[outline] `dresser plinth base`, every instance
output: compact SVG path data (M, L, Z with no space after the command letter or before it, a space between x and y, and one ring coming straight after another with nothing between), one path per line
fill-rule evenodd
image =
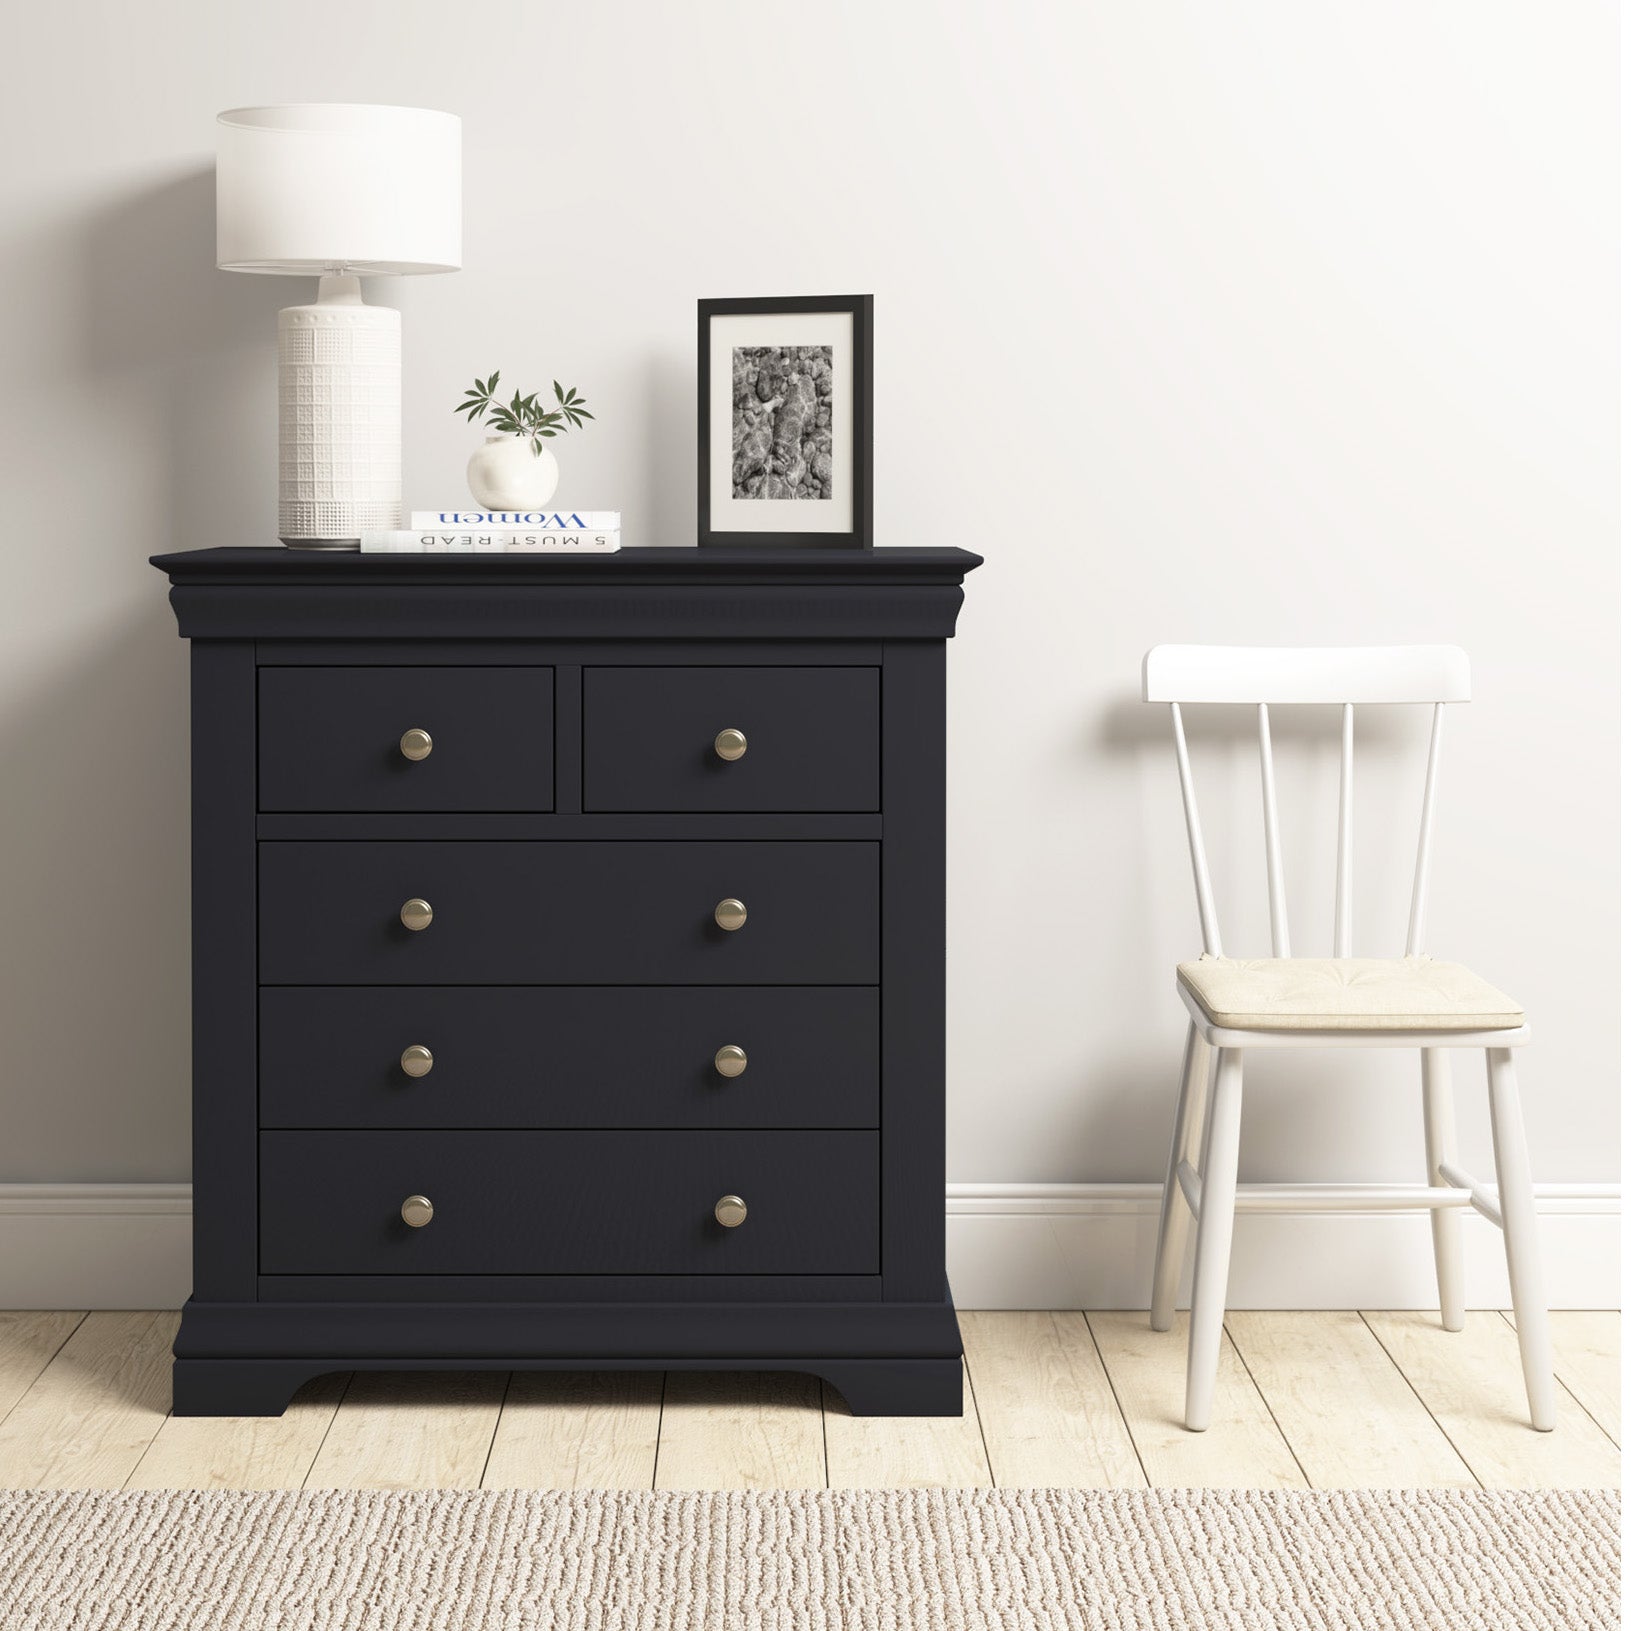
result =
M713 1360L651 1358L603 1360L566 1359L468 1360L453 1366L445 1359L336 1357L293 1360L176 1360L173 1370L173 1414L182 1417L281 1417L299 1387L322 1375L359 1369L374 1371L495 1370L767 1370L800 1372L819 1376L841 1395L856 1417L954 1417L962 1415L963 1398L961 1361L941 1358L874 1360L795 1359Z
M962 1411L961 1341L950 1299L938 1304L712 1305L360 1305L187 1303L175 1348L173 1413L179 1416L280 1416L300 1386L319 1376L342 1371L533 1370L769 1370L808 1373L828 1381L856 1416L959 1416ZM595 1338L627 1334L628 1317L636 1312L655 1340L638 1353L595 1344ZM365 1329L376 1339L366 1347L356 1340Z

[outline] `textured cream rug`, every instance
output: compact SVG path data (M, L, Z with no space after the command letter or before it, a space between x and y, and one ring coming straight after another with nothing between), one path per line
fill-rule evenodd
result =
M1412 1631L1611 1627L1618 1624L1618 1495L1601 1493L964 1491L717 1494L514 1492L10 1492L0 1493L0 1623L9 1631L351 1631L364 1627L408 1631L657 1631L662 1628L858 1631L1030 1631L1034 1628L1407 1628Z

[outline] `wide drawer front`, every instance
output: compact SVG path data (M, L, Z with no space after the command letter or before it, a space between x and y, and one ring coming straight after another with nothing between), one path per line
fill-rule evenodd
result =
M536 812L554 809L553 670L547 667L469 668L439 667L263 667L259 672L259 807L266 811Z
M879 684L877 668L627 667L584 670L584 808L609 812L861 812L879 809Z
M858 1274L878 1272L878 1136L869 1132L281 1132L260 1137L260 1255L263 1274ZM715 1209L729 1195L746 1203L746 1217L734 1228L720 1222ZM414 1228L403 1217L410 1196L430 1201L430 1220Z
M878 980L879 846L868 842L272 842L259 845L260 978L263 984L873 984ZM745 921L733 929L720 926L737 920L729 902L745 907Z
M260 1114L264 1127L369 1128L875 1127L878 1120L878 995L873 988L275 987L260 994Z

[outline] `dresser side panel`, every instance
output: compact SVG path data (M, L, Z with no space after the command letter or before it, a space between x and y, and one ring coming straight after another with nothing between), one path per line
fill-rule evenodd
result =
M882 766L884 835L881 884L881 1073L883 1294L886 1301L936 1301L945 1297L944 1241L945 1107L945 645L941 640L896 641L886 645L882 678Z
M194 1298L243 1302L255 1298L257 1263L257 991L255 651L250 641L193 641L191 656L192 807Z

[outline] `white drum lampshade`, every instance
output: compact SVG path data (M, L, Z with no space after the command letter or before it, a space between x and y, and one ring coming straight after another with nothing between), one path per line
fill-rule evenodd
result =
M290 547L355 548L364 529L395 528L401 524L400 313L362 303L361 276L455 271L461 263L461 122L456 116L431 110L348 104L298 104L233 110L218 116L217 187L217 264L222 270L320 277L318 301L279 313L279 535Z

